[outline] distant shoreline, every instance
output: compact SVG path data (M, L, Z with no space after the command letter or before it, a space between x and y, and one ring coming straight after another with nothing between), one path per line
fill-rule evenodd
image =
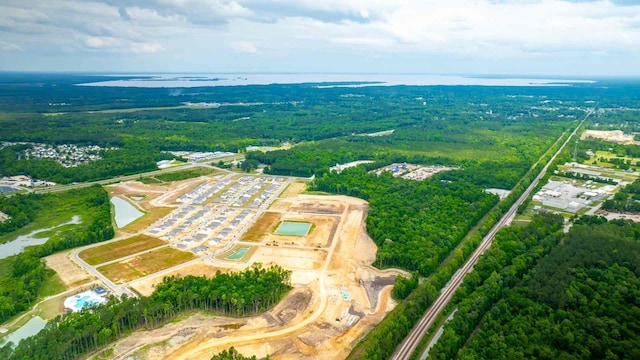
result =
M178 88L258 85L287 84L308 84L319 88L381 86L570 86L574 84L593 84L596 80L553 78L526 77L490 75L486 76L470 75L431 75L409 74L308 74L304 73L296 74L291 73L281 74L271 73L259 74L255 73L187 74L157 74L126 75L132 77L128 79L109 80L78 84L80 86L156 88Z

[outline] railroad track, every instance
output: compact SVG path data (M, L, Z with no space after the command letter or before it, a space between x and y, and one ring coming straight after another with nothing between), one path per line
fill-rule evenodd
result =
M491 245L496 233L502 228L510 223L515 216L518 208L529 196L540 180L546 173L548 168L554 161L558 155L575 135L579 129L590 115L595 111L591 109L562 145L550 159L541 171L521 196L495 225L483 239L481 243L461 269L456 272L448 284L442 289L440 294L424 315L414 327L392 355L389 359L396 360L402 360L409 359L417 347L424 335L433 324L438 315L442 312L462 283L465 276L472 271L479 258Z

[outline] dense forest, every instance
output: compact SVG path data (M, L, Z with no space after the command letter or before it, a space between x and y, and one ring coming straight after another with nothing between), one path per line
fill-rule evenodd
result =
M435 299L438 294L438 289L443 287L460 265L465 261L460 257L453 260L451 266L439 271L419 285L404 301L399 303L393 311L375 328L366 337L349 355L349 359L388 359L396 347ZM513 260L519 267L526 266L527 257L539 257L545 249L551 248L544 236L555 232L560 228L562 221L561 217L550 215L543 215L534 219L523 231L526 243L505 235L508 229L501 230L495 240L498 245L494 244L489 251L499 253L499 261L493 258L482 272L491 272L506 265ZM472 288L480 284L480 278L465 283ZM464 249L462 252L469 253L476 245L470 244L468 249ZM504 249L499 245L505 242ZM484 255L485 259L491 255Z
M631 212L635 213L640 212L640 179L639 179L619 190L612 199L605 200L602 205L602 209L606 210L622 212Z
M309 185L309 189L353 196L367 200L371 204L366 222L367 231L378 246L375 265L381 267L399 267L417 271L424 276L430 275L434 270L477 222L498 200L497 196L485 193L481 188L465 181L445 182L434 179L422 181L411 181L394 177L388 172L383 172L380 176L368 173L360 166L343 171L340 175L335 172L327 173L316 179Z
M213 278L188 276L182 278L168 277L158 284L153 294L149 297L117 299L113 296L107 304L95 306L77 313L70 313L53 319L38 335L22 340L13 350L9 344L0 349L0 358L11 360L16 359L46 360L51 359L79 359L136 329L153 329L163 325L182 313L195 310L209 310L221 315L234 316L252 315L265 310L277 303L290 289L290 272L276 266L265 268L256 263L252 267L240 272L222 274L218 271Z
M50 194L21 194L0 198L0 210L12 216L11 220L2 224L0 228L0 239L11 240L19 232L13 224L18 223L20 228L31 224L44 226L48 220L65 219L58 222L68 221L72 215L81 215L82 223L60 231L50 232L51 236L45 244L27 248L24 252L0 260L0 322L4 322L14 315L29 309L37 298L39 290L52 271L46 268L41 258L59 251L110 239L115 235L111 222L110 202L107 192L97 185L91 187Z
M101 152L102 159L74 167L65 167L51 159L23 159L21 153L26 145L11 146L0 149L0 176L21 175L28 175L36 179L43 179L57 183L66 184L74 182L82 182L93 181L123 175L129 175L148 171L157 170L157 161L167 159L174 159L173 155L161 152L156 148L149 148L127 142L124 147L117 150L106 150Z
M224 151L243 151L249 145L300 144L289 151L249 155L249 160L258 159L269 165L266 173L307 176L326 170L337 163L365 159L391 161L389 154L427 163L437 157L448 163L466 161L494 161L505 164L504 169L515 169L513 176L532 163L574 119L583 115L582 102L573 92L585 93L584 99L601 97L598 89L584 88L561 91L557 89L466 87L413 87L318 88L315 84L196 88L184 89L154 89L79 87L72 85L97 77L0 74L0 138L6 141L26 141L50 144L96 145L120 148L104 152L103 159L79 167L66 169L51 161L20 159L16 149L7 148L0 150L0 175L28 174L37 178L63 183L93 180L155 169L155 161L171 157L163 150ZM560 118L557 110L538 107L550 95L563 99ZM184 102L215 102L220 106L204 108L184 106ZM384 130L395 130L389 136L364 136Z
M350 356L354 358L386 359L486 233L536 175L527 172L563 133L567 134L585 114L586 109L595 106L614 109L591 117L593 121L601 121L603 127L624 123L634 130L635 113L617 111L625 107L640 107L637 84L615 81L557 87L400 86L396 87L320 88L314 84L162 89L79 87L74 84L101 80L98 76L30 74L0 74L0 138L4 141L25 141L52 144L96 145L119 148L101 153L103 159L74 168L65 168L51 160L25 160L21 155L22 145L0 149L0 175L24 174L61 183L94 180L155 169L155 161L172 157L165 150L242 151L249 145L294 145L288 150L248 153L243 169L250 170L263 163L265 173L316 177L311 190L357 196L370 201L367 229L379 247L377 267L401 266L428 278L417 281L417 276L397 280L393 296L403 300ZM505 248L499 247L465 284L466 294L485 291L477 304L460 304L478 310L460 335L472 330L483 321L482 315L501 298L495 288L523 283L528 276L525 272L557 243L557 218L541 216L522 230L512 229L503 233ZM73 333L61 321L47 341L58 336L64 345L50 351L63 360L100 347L119 333L142 327L159 326L160 319L171 317L159 311L157 318L132 313L128 319L116 318L102 335L90 335L100 318ZM93 228L96 236L58 239L24 254L30 258L0 262L0 275L16 274L22 281L26 299L47 274L38 257L61 249L110 236L108 227ZM397 179L385 173L378 177L366 171L396 162L450 165L460 169L444 172L422 182ZM619 156L640 156L636 146L616 145L589 139L581 144L579 158L586 160L586 148L611 150ZM357 160L371 160L375 162L338 174L329 172L329 166ZM503 202L483 191L489 187L512 189L512 194ZM18 346L23 358L36 358L31 345ZM34 215L27 210L11 219L27 224ZM218 105L204 108L183 105L187 102L212 102ZM624 169L636 165L620 158L615 165ZM201 307L217 306L196 296ZM152 300L127 299L129 306ZM449 344L463 343L469 335L462 335ZM635 199L629 194L625 204L635 204ZM96 310L85 316L89 320L102 310ZM68 318L82 323L80 314ZM559 159L572 158L566 150ZM477 232L467 233L477 224ZM9 223L4 231L12 231Z
M550 244L558 243L547 256L540 258L525 258L519 267L515 261L501 270L498 265L490 275L476 266L477 279L484 279L483 284L470 293L468 288L457 295L463 299L453 320L445 326L444 334L430 353L430 357L440 359L505 358L506 354L518 358L566 359L573 358L602 359L635 359L640 357L640 327L637 320L640 315L640 226L620 220L605 224L599 221L582 221L559 239L554 233L542 240ZM481 263L496 261L490 256L486 256ZM522 234L523 230L511 228L511 232ZM511 246L522 246L515 240Z

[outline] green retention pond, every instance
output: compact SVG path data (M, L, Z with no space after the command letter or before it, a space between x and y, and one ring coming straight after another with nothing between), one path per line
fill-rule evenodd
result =
M238 260L240 259L248 252L249 248L247 247L241 247L232 254L231 254L225 258L231 260Z
M312 224L311 223L301 222L283 221L276 230L275 234L279 235L300 236L306 236L309 232L311 228Z

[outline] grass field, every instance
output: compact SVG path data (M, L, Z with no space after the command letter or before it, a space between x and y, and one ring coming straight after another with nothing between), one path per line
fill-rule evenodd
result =
M137 180L144 184L159 184L163 182L159 180L154 177L141 177Z
M166 244L166 242L154 237L142 234L140 235L114 242L87 249L81 252L79 256L89 264L94 265L99 264L156 247Z
M265 212L242 236L241 241L247 241L256 242L260 241L262 237L272 232L275 224L279 222L281 216L279 213L271 212Z
M154 176L158 180L167 182L172 181L178 181L197 177L201 176L210 175L216 172L213 168L200 167L188 169L185 170L166 173Z
M167 207L156 207L149 211L143 216L127 226L125 231L136 233L145 229L159 219L169 214L175 208Z
M305 181L301 181L297 180L292 183L284 190L280 196L280 198L292 198L305 191L306 187L307 186Z
M58 274L53 271L49 271L52 273L44 280L42 287L39 289L38 296L40 298L44 298L61 293L67 290L67 286L62 281L58 275Z
M120 283L130 281L171 267L186 262L196 257L191 253L178 250L168 247L164 248L140 255L128 260L110 264L97 268L101 273L116 283Z

